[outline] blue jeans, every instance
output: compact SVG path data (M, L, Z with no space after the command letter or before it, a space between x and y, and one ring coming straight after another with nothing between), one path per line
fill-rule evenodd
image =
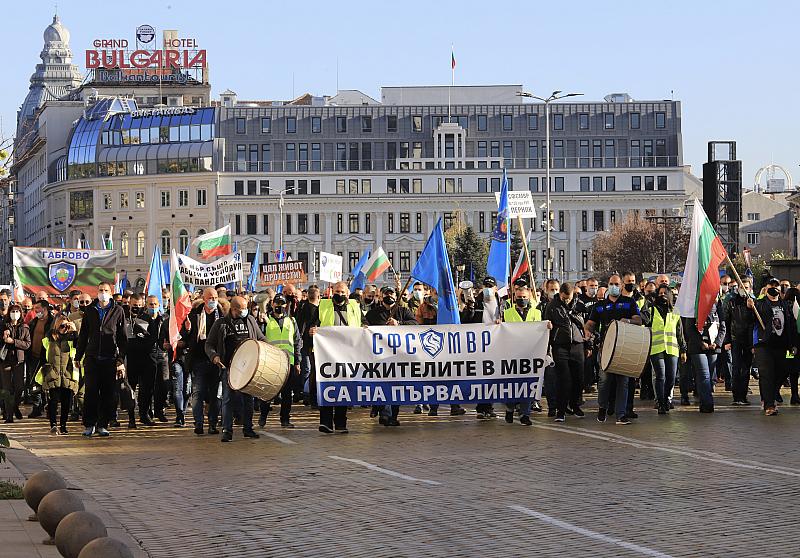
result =
M664 352L649 356L654 376L655 389L656 397L660 407L668 407L668 400L674 386L678 363L678 357Z
M715 353L709 354L702 353L700 354L692 354L690 357L695 376L695 382L701 406L708 407L712 407L714 403L711 386L711 370L715 367L717 356Z
M234 405L237 409L241 409L243 430L245 431L253 431L253 396L240 391L231 389L228 383L228 378L229 370L226 368L222 370L221 380L223 388L222 405L222 431L232 433L233 429L233 415Z
M220 381L220 375L219 368L207 361L201 361L193 365L192 376L193 391L192 396L192 411L196 428L202 428L204 421L204 403L208 403L208 419L209 427L216 427L218 420L218 399L217 394Z
M184 414L188 404L187 389L188 376L186 374L184 368L183 363L177 361L173 363L173 370L174 374L173 381L173 393L176 411Z
M314 372L311 367L311 359L308 353L302 350L301 354L300 369L301 367L302 389L307 398L310 393L310 375Z
M517 401L509 401L505 404L508 410L513 412L517 404L521 405L520 406L520 412L521 416L530 416L531 413L532 401L531 397Z
M601 371L599 379L598 400L599 407L607 409L609 400L610 392L613 386L615 390L615 414L618 419L623 417L627 414L628 400L628 391L629 379L627 376Z

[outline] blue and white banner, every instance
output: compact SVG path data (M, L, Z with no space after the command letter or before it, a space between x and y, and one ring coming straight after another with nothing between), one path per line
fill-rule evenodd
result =
M392 404L406 405L427 403L460 404L540 398L546 362L549 333L545 322L519 322L487 326L482 324L420 326L374 326L365 328L333 327L320 328L314 338L318 403L322 405L369 405Z

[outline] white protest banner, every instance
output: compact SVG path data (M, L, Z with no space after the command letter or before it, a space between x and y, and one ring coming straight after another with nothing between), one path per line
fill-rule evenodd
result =
M511 220L518 217L525 218L536 218L536 211L532 195L530 191L508 191L508 215ZM495 196L499 207L499 201L500 193L496 192Z
M377 326L365 328L339 327L321 327L314 338L317 387L317 398L320 405L423 404L460 404L540 398L546 362L549 333L544 321L489 325L475 324L423 326Z
M335 283L342 280L343 257L338 255L325 252L320 252L320 280L331 283Z
M177 255L179 269L185 284L197 287L213 287L220 284L235 283L242 281L243 274L242 269L241 253L237 251L208 263L202 263L183 255Z

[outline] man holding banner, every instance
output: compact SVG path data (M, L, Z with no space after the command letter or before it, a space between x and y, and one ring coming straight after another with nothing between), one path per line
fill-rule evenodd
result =
M357 301L349 299L349 289L346 282L340 281L333 286L333 294L331 299L324 299L319 302L319 325L310 327L308 333L312 336L316 335L320 327L343 327L360 328L362 318L360 306ZM347 433L347 405L325 406L320 396L317 401L320 405L320 422L319 431L328 434L335 432ZM316 370L312 373L317 374Z

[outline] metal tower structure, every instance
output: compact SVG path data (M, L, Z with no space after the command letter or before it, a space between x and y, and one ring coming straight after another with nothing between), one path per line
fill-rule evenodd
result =
M710 141L708 145L708 162L703 165L703 204L705 212L719 234L725 248L731 256L737 253L739 248L739 226L742 219L742 162L736 158L736 141Z

